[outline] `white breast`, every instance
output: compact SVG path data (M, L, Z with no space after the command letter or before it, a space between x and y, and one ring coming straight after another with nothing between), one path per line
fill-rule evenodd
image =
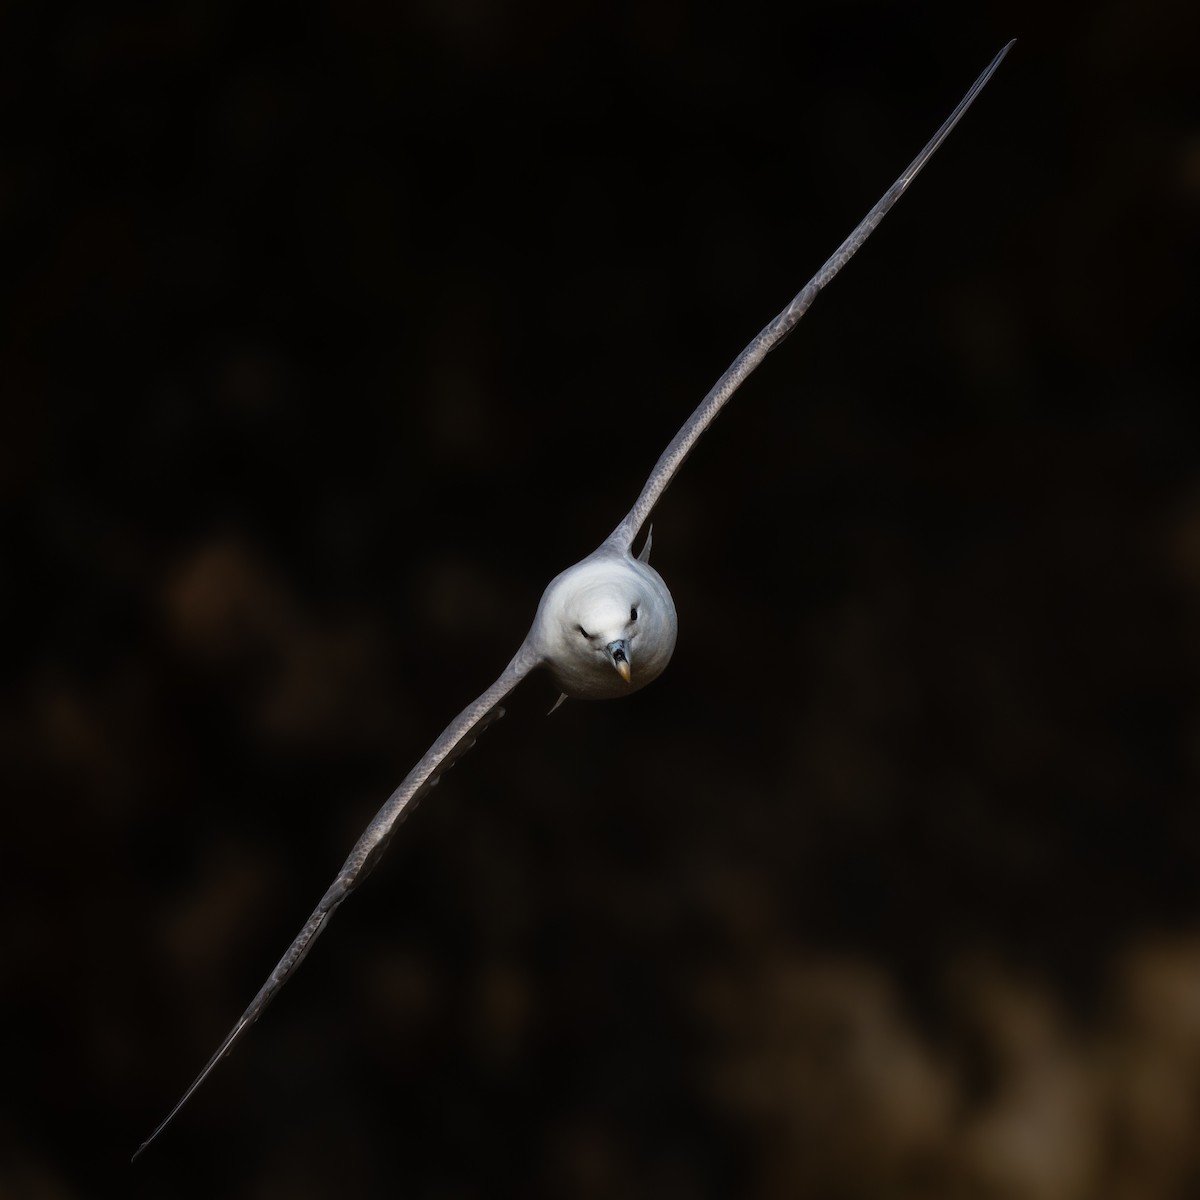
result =
M677 615L669 590L657 570L629 556L600 551L561 573L550 582L539 605L531 636L561 690L570 697L591 699L616 698L640 689L661 674L671 657L677 637ZM627 684L615 670L606 648L618 639L626 640L632 676Z

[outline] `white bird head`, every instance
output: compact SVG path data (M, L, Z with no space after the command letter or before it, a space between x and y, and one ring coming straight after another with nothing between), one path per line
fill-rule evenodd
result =
M532 632L543 658L563 693L574 698L597 699L623 696L644 686L658 676L669 662L676 641L677 617L672 598L662 578L650 565L627 556L608 553L591 556L556 577L544 592Z

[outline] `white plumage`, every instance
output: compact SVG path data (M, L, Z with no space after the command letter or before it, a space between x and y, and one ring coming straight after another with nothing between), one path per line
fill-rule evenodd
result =
M662 577L648 564L648 543L639 559L607 545L558 576L545 589L528 638L565 697L580 699L611 699L636 691L656 678L666 668L675 647L678 624L674 603Z

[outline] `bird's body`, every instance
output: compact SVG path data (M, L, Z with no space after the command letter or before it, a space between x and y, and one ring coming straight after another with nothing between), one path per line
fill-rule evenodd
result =
M630 512L597 550L551 580L539 603L531 628L500 677L453 720L387 800L352 849L329 888L268 979L191 1086L136 1153L144 1151L264 1011L301 962L336 910L378 861L402 819L457 758L473 745L480 732L502 713L501 702L533 669L547 669L565 698L604 699L627 695L651 682L666 668L676 645L678 615L663 578L648 564L650 537L636 558L631 547L653 508L703 432L741 384L794 327L822 289L852 257L956 125L1011 47L1011 42L995 58L932 139L815 276L736 358L663 452Z
M555 577L544 591L527 641L536 649L542 664L546 666L563 695L575 699L608 699L627 695L651 682L667 667L676 643L678 623L674 603L663 579L649 563L646 550L640 559L606 543L599 550Z

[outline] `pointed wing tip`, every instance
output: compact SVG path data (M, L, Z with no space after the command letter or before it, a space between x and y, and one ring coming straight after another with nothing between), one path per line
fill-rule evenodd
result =
M149 1135L138 1147L130 1158L130 1164L135 1164L156 1140L173 1118L178 1110L178 1105Z
M987 83L1017 42L1017 37L1009 40L998 52L987 66L972 90L977 92Z
M129 1160L131 1165L137 1162L172 1121L194 1089L189 1089L189 1091L176 1105L168 1115L149 1135L138 1147Z

